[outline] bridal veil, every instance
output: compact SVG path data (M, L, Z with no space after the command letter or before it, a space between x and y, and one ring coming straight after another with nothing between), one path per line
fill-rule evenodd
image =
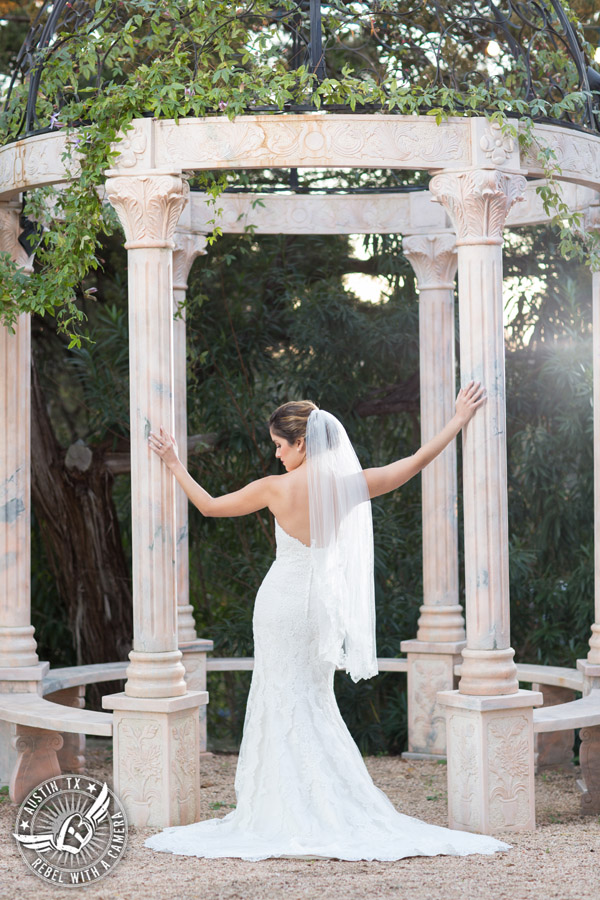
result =
M361 466L344 427L335 416L323 410L313 410L308 417L306 435L306 455L308 474L312 567L321 589L315 595L319 640L319 655L345 669L354 681L370 678L378 672L376 655L373 562L373 536L371 506L368 488Z

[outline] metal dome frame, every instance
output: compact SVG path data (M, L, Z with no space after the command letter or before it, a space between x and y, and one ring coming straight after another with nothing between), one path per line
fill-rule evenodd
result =
M460 0L450 3L439 0L413 0L408 10L395 9L389 2L347 3L337 0L291 0L288 10L274 9L270 23L281 32L282 48L291 69L304 65L322 81L333 69L339 75L343 62L358 64L357 74L381 79L381 66L364 52L363 35L376 45L381 55L391 58L408 79L415 79L422 70L430 71L432 85L460 91L470 82L484 83L490 88L518 69L522 74L521 94L526 103L541 97L557 99L572 91L583 91L587 95L579 113L565 113L560 120L550 120L599 134L600 130L599 102L600 74L594 70L576 31L559 0L504 0L502 7L491 0ZM93 14L87 0L45 0L19 52L4 106L8 110L16 83L23 80L29 83L26 108L12 139L42 132L35 110L45 61L87 27ZM562 52L571 70L571 84L566 84L559 73L537 68L536 54L546 47ZM484 72L485 49L494 41L507 63L494 62L495 72ZM315 108L309 103L289 103L284 106L285 112L304 112ZM113 3L100 22L112 19L118 24L121 4ZM457 47L471 50L472 67L464 69L465 55L449 52ZM428 14L432 30L414 24L415 13ZM281 112L277 107L254 106L247 113ZM102 90L102 58L96 76L96 90ZM349 112L349 106L327 106L329 112ZM237 17L252 20L252 5ZM370 113L376 108L368 104L363 110Z

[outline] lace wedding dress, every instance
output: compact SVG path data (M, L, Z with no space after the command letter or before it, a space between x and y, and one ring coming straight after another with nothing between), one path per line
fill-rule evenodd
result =
M413 856L488 854L510 847L490 837L433 826L398 812L383 791L374 784L338 709L333 687L335 667L317 656L317 635L309 598L320 586L313 583L310 548L284 531L276 522L277 556L257 594L253 617L255 659L235 780L237 807L222 818L212 818L189 825L170 827L144 841L147 848L197 857L235 857L253 861L274 857L322 857L349 860L393 860Z

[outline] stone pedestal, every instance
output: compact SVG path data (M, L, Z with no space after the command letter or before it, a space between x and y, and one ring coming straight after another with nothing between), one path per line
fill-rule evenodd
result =
M472 832L491 833L500 831L517 832L535 829L533 730L533 707L543 703L542 693L521 690L509 696L467 696L457 691L438 693L438 701L446 710L448 757L448 781L449 827Z
M459 663L465 642L429 642L413 640L401 642L401 650L407 654L408 665L407 684L408 728L408 751L401 755L408 759L424 759L429 758L444 759L446 755L446 735L445 712L438 702L436 695L441 691L450 691L457 686L453 667Z
M187 685L189 691L207 692L207 675L206 654L214 649L214 644L212 640L197 639L184 643L180 643L179 648L182 653L182 659L186 674L185 676ZM201 704L199 708L199 743L200 753L207 753L207 704Z
M180 697L157 699L133 698L123 692L103 698L103 707L113 710L113 745L114 789L124 806L129 824L141 827L161 827L190 824L200 819L199 707L208 703L208 694L204 692L189 692Z
M583 673L583 695L585 696L589 694L592 689L600 689L600 664L596 664L589 662L589 659L581 659L576 662L577 669Z

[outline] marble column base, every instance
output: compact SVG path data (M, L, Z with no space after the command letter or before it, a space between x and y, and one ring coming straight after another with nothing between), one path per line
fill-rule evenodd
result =
M198 691L205 692L207 688L207 677L206 654L214 649L214 641L198 638L191 641L179 643L179 648L182 654L182 660L185 670L185 679L189 691ZM200 753L207 753L207 704L201 704L199 708L199 741Z
M501 831L517 832L535 829L533 707L543 703L542 693L520 690L515 694L500 696L468 696L457 691L439 692L437 700L446 710L448 779L449 828L488 834Z
M546 732L534 734L534 753L535 773L537 774L550 769L554 770L571 771L574 767L573 755L574 735L574 729L564 731ZM544 699L544 707L559 705L570 702L575 700L575 691L568 688L532 683L533 692L541 692Z
M584 682L583 685L583 695L586 696L593 689L600 689L600 664L591 663L586 659L579 659L576 663L577 669L583 673Z
M204 692L189 692L182 696L167 698L134 698L123 692L103 697L103 708L113 710L113 747L114 789L124 806L129 824L142 827L164 827L190 824L200 819L199 722L199 706L208 703L208 694Z
M445 712L438 702L436 696L439 691L451 691L457 686L453 668L461 661L461 652L465 645L465 641L455 642L428 642L416 640L409 640L401 642L401 651L407 654L408 667L407 686L408 718L408 751L402 754L406 759L444 759L446 755L446 729Z

